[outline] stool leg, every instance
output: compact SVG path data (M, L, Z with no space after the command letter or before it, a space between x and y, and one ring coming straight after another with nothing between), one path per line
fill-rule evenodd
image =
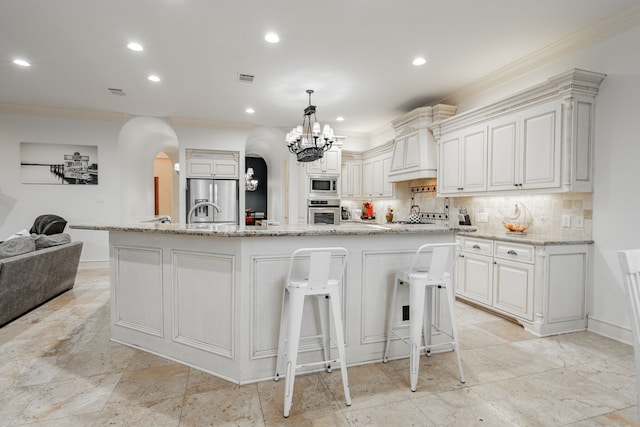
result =
M391 301L391 305L388 311L389 315L385 348L383 358L383 362L386 363L388 362L388 356L391 338L393 326L393 322L395 317L395 313L396 301L398 285L399 280L395 277Z
M425 352L426 356L431 356L432 329L433 314L433 304L434 286L427 286L427 289L425 291L425 307L424 326L424 330Z
M344 392L346 404L347 406L351 406L351 401L348 381L346 361L345 341L344 337L340 298L339 292L339 288L337 288L330 290L331 298L330 297L335 329L335 333L340 361L340 366Z
M446 292L451 323L452 327L453 343L454 350L456 354L457 361L459 369L460 379L461 383L465 383L465 381L461 359L459 349L459 344L457 328L456 324L455 311L455 300L453 292L453 285L451 281L448 281L446 288Z
M289 305L288 309L290 313L288 317L288 341L287 360L284 405L284 418L288 417L291 409L295 378L296 372L299 343L304 302L304 294L296 290L291 290L289 298Z
M416 283L416 280L411 280L410 285L410 371L411 391L415 391L417 385L419 369L419 359L421 339L421 335L424 319L425 283Z
M331 362L331 351L330 347L331 343L330 319L330 313L329 308L330 300L330 295L317 295L316 298L320 317L321 329L324 353L324 360L326 360L326 371L330 373L332 371Z
M285 350L285 342L288 313L288 308L289 296L286 287L283 290L283 298L281 312L279 333L277 353L276 368L274 377L274 381L278 381L280 377L283 372L283 364L282 366Z

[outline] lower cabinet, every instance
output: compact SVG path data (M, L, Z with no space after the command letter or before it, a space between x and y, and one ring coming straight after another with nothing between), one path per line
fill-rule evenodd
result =
M529 331L540 336L544 336L586 329L586 292L589 272L591 245L582 243L572 244L553 244L537 245L516 243L489 239L465 237L459 236L458 241L463 246L458 256L456 294L461 300L473 303L514 319L523 325Z

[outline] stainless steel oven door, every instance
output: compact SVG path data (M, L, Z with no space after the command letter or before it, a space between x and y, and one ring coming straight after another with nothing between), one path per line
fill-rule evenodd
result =
M316 225L321 224L332 225L336 225L340 224L340 207L308 207L308 220L309 224L314 224Z

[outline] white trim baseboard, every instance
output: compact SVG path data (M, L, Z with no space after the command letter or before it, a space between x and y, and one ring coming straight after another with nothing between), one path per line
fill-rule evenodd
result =
M598 317L588 316L588 325L587 330L594 333L631 345L633 337L629 327L617 324L597 318Z

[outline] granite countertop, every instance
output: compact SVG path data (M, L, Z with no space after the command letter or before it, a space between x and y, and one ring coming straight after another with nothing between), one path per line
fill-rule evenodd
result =
M548 235L531 233L524 235L515 235L503 233L477 232L467 232L465 230L458 233L459 236L479 238L501 241L518 243L536 245L564 245L587 244L592 244L595 242L591 239L575 238L567 236Z
M135 232L184 235L226 237L311 236L346 235L407 234L449 232L473 232L477 228L472 226L464 226L450 227L445 225L427 224L385 224L347 223L340 225L285 225L251 226L228 224L196 224L156 223L143 222L138 223L115 225L75 224L68 226L73 229L127 232Z

